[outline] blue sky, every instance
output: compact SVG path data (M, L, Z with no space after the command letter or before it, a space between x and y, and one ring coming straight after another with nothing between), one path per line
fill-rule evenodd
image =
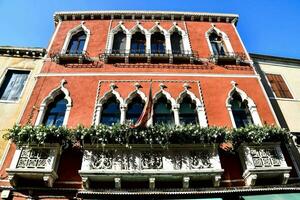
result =
M163 10L184 11L211 12L230 13L239 14L240 18L237 26L242 39L249 52L286 57L300 58L300 41L297 37L300 32L300 27L299 23L300 17L300 0L150 0L67 0L0 0L0 14L2 27L0 33L0 45L30 46L35 47L46 47L54 30L53 15L54 11L81 10Z

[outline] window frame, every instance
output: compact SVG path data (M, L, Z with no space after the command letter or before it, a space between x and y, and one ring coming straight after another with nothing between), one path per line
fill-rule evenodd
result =
M275 73L271 73L273 72L269 73L265 72L264 75L271 90L273 94L275 99L293 100L295 100L295 98L294 94L289 85L284 75ZM281 76L281 77L289 92L292 98L284 97L278 97L275 92L270 81L268 77L268 75L270 75Z
M19 103L22 98L23 95L26 87L27 87L30 77L31 79L32 70L28 69L23 69L11 67L9 67L5 69L1 77L0 78L0 88L1 88L7 75L8 71L21 71L28 72L28 76L26 80L24 81L24 85L17 100L4 100L0 99L0 103L15 103L15 104Z

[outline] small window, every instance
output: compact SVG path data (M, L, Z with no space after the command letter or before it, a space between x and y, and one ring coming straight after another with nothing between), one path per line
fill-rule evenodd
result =
M185 53L183 51L183 46L182 37L178 32L177 30L176 32L174 32L171 36L171 40L172 54L181 54Z
M100 123L104 124L109 125L115 124L120 122L120 104L116 98L115 96L111 96L103 105L103 109L102 110Z
M189 96L185 96L180 104L179 115L181 125L182 124L194 124L198 123L198 118L197 114L196 105Z
M128 105L126 116L126 119L130 121L134 124L135 124L137 120L138 120L141 115L144 108L145 103L143 101L140 96L136 96L136 97L132 99L132 100Z
M172 107L170 102L169 102L165 96L161 96L154 105L154 111L153 120L154 124L159 124L163 123L168 124L174 124L174 115L171 108Z
M114 35L113 45L112 52L112 53L117 54L121 53L125 53L126 39L126 35L122 32L124 31L120 31Z
M293 97L286 84L282 76L277 74L266 74L267 77L271 85L271 87L274 92L276 96L276 97L281 98L286 98L293 99Z
M66 53L69 54L82 54L83 52L84 47L86 39L86 35L84 31L81 31L73 35L70 41L68 46L67 51Z
M43 124L47 126L62 126L63 124L64 119L66 111L67 100L63 98L66 96L63 94L61 94L56 97L53 102L48 105L47 110L45 114Z
M145 53L146 43L146 39L144 34L140 32L136 32L136 33L132 35L131 42L131 53L136 54L143 54Z
M0 88L0 100L12 101L16 101L19 99L29 74L29 71L26 71L8 70L6 74L2 84Z
M246 101L242 101L242 99L238 93L236 91L232 96L232 100L230 101L232 112L235 122L237 128L241 127L245 127L248 125L253 124L253 120L250 112L248 106L248 102Z
M223 42L222 37L221 37L214 32L212 32L209 37L210 42L213 52L214 55L225 55L225 50Z
M164 35L159 32L155 32L155 33L151 35L151 53L154 54L164 54L165 52L165 39Z

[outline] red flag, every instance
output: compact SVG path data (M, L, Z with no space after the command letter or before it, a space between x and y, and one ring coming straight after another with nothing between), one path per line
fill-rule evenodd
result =
M152 106L153 102L152 95L152 79L150 83L149 94L147 100L147 101L140 116L136 122L132 127L132 128L145 127L148 121L151 117L152 113Z

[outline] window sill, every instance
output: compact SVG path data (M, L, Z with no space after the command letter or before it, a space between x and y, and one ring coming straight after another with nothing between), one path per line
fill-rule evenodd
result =
M269 99L274 100L287 101L300 102L300 99L289 98L285 98L273 97L269 97Z
M0 100L0 103L11 104L18 104L20 100L21 99L19 99L14 101L12 100Z

